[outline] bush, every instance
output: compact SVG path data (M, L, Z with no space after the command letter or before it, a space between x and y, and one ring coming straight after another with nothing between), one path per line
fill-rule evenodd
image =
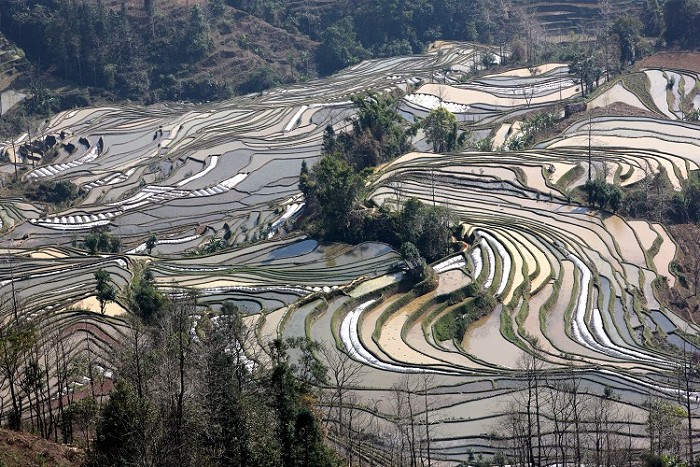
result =
M257 93L273 87L281 83L279 74L270 66L261 66L252 74L248 80L239 86L239 91L242 93Z
M59 204L69 202L79 197L84 193L78 187L68 181L48 182L41 182L27 190L26 197L33 201L45 202L55 204Z
M477 288L474 284L470 285L449 294L446 299L450 305L455 305L462 302L462 305L456 307L451 311L443 316L435 323L434 328L435 335L438 340L445 340L454 339L461 340L466 332L470 324L479 319L493 312L497 305L496 298Z
M86 236L83 242L84 247L92 254L96 254L97 252L112 253L118 253L121 249L121 239L111 234L105 230L97 230L99 231L94 231Z

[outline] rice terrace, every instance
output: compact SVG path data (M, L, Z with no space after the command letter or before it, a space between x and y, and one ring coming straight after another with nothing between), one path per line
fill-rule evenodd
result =
M693 463L700 446L700 327L697 323L699 275L700 191L700 70L696 53L679 60L652 55L621 74L585 75L584 62L551 61L529 66L511 64L512 48L438 39L419 54L362 60L332 75L201 104L170 101L148 106L122 103L57 112L39 126L1 144L3 193L0 203L0 297L6 336L0 335L0 413L3 425L20 424L47 438L103 442L86 400L105 405L121 379L133 380L139 394L168 387L173 418L187 419L186 400L207 401L206 390L185 380L204 368L213 344L209 333L236 323L217 352L234 357L239 386L288 361L307 392L306 407L319 418L325 441L351 465L639 465L644 454ZM158 322L158 300L168 300L172 341L149 337L143 327ZM549 6L537 11L552 31L581 21L576 14ZM150 367L138 359L152 348L171 356ZM324 191L324 168L346 178ZM443 134L429 124L441 116L452 125ZM379 115L393 118L380 137L376 131ZM395 157L383 158L386 143L396 136ZM71 407L71 435L67 438L63 421ZM355 199L347 205L340 200L352 188ZM351 162L337 162L335 153L345 151Z

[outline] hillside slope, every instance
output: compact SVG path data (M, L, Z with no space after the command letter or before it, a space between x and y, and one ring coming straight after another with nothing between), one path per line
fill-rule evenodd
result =
M25 73L28 67L28 63L19 50L0 33L0 116L3 115L24 98L24 94L21 92L26 86L26 78Z
M0 4L2 33L23 49L30 61L39 65L48 77L60 77L81 86L108 90L114 97L149 102L168 100L188 100L201 101L225 98L237 92L248 92L300 79L315 73L311 60L316 43L304 36L275 27L254 16L220 2L163 2L117 1L69 3L48 1L12 0Z
M59 467L76 467L82 465L84 458L84 453L78 449L52 442L26 433L0 429L0 465L10 467L54 466Z

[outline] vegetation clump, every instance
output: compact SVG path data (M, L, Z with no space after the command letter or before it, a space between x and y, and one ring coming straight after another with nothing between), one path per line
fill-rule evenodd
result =
M650 174L638 183L624 191L620 209L621 214L636 218L644 218L656 222L663 222L669 224L686 224L691 223L696 224L700 223L700 177L697 172L689 172L687 179L681 181L679 192L674 190L664 169L660 168L658 174Z
M608 183L604 180L599 178L594 180L587 180L584 186L584 191L588 194L589 204L596 206L602 210L608 207L614 212L617 212L621 205L622 205L623 195L622 189L617 185Z
M106 253L118 253L121 249L121 239L118 237L112 234L106 229L97 229L85 237L83 241L84 247L88 250L90 254L95 254L99 252Z
M477 285L473 283L464 288L452 293L446 299L449 305L458 305L438 319L433 326L433 331L437 340L442 341L455 339L461 342L470 324L483 317L488 315L494 311L497 305L497 300L491 293L482 289Z
M83 192L75 185L69 181L62 180L60 181L43 181L29 187L26 192L26 195L29 200L54 204L60 204L67 203L76 199L83 195Z
M325 240L340 240L356 243L367 241L383 241L397 248L407 242L416 246L421 255L429 261L434 261L445 255L449 250L451 230L455 222L448 210L441 206L426 207L421 201L412 198L405 201L400 212L392 211L385 206L377 207L368 206L364 201L366 183L374 166L388 161L408 151L411 147L409 137L415 133L415 128L405 123L396 110L397 101L389 96L371 95L353 100L359 107L358 115L352 120L352 128L350 132L337 134L329 127L325 132L322 159L310 169L304 161L301 169L299 187L305 197L307 205L306 229Z

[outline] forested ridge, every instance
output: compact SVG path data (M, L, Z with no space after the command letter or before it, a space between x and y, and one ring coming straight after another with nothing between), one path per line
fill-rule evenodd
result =
M126 1L98 0L67 2L52 0L7 0L0 3L0 31L21 47L36 68L34 81L56 76L82 87L91 88L115 97L148 102L183 99L201 101L225 98L235 93L258 91L282 83L298 81L331 73L366 58L418 53L429 43L438 39L472 41L509 47L516 61L544 60L559 53L545 39L555 33L560 41L570 32L582 32L580 24L585 24L587 33L596 31L609 15L641 13L647 35L659 37L669 45L698 46L697 20L700 10L696 2L646 0L630 4L583 5L576 25L540 22L548 8L534 9L521 2L510 0L495 2L480 0L426 2L417 0L374 2L329 1L287 2L271 0L210 0L184 4L167 0Z

